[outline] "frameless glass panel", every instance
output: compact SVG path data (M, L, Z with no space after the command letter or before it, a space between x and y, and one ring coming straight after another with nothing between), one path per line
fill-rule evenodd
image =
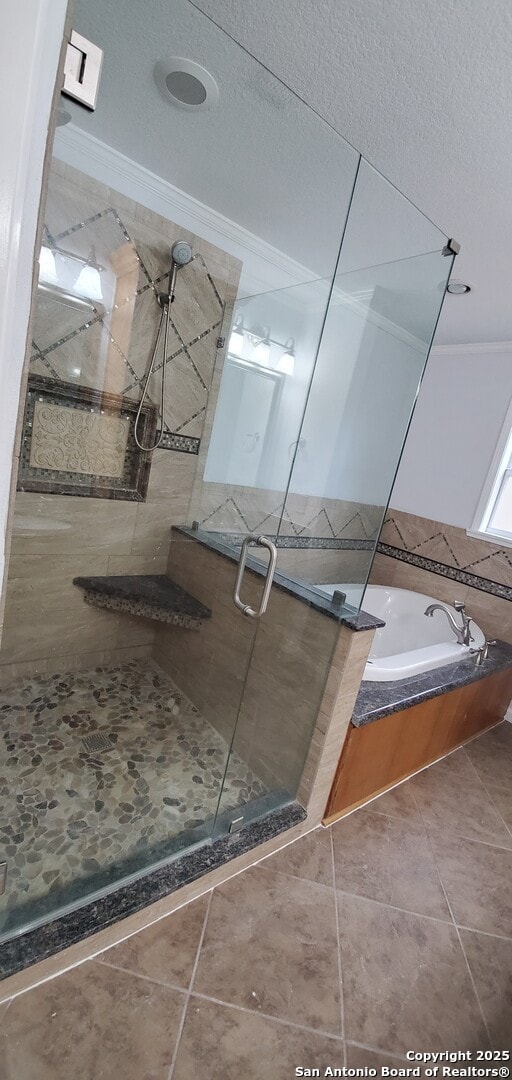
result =
M0 934L4 936L74 906L284 802L308 791L303 769L342 612L339 589L357 609L452 260L441 255L445 238L321 119L186 0L171 0L163 24L160 0L77 1L73 25L106 52L98 103L92 113L66 100L72 123L57 130L46 207L28 384L0 665L3 688L0 827L6 842L6 890L0 901ZM260 621L244 615L232 598L242 542L263 532L279 545L278 569L268 611ZM243 604L259 610L267 564L260 549L252 548L240 590ZM185 56L205 69L204 93L196 86L192 112L180 98L192 91ZM184 255L172 274L175 241Z
M103 44L107 52L96 110L90 114L71 101L66 105L81 130L143 165L150 175L167 179L175 190L175 204L184 225L188 214L195 214L195 232L219 245L242 260L239 295L248 295L333 274L359 154L275 77L186 0L172 0L163 13L162 4L156 0L141 4L131 0L117 0L107 12L101 0L76 0L75 23L86 37ZM207 97L204 109L191 110L177 105L165 90L165 68L179 68L179 58L191 58L206 69L217 85L218 97ZM72 152L65 128L56 143L68 160Z
M233 746L233 756L245 754L264 776L269 799L282 803L307 787L307 772L303 773L340 618L357 616L426 359L441 306L453 258L442 253L447 239L386 181L363 161L360 167L318 349L310 348L306 377L299 383L299 366L289 368L285 385L296 410L276 418L282 439L273 441L273 453L256 484L247 473L242 506L262 505L280 486L291 456L293 464L277 532L278 568L274 593L255 640ZM246 821L261 810L241 793L239 814ZM236 328L246 324L236 306L234 347L243 342ZM267 312L288 294L264 297ZM229 818L221 798L218 829L225 827ZM270 514L262 528L275 529L275 515ZM247 357L253 343L245 331L243 341ZM303 418L293 436L287 423ZM248 312L263 299L258 297L247 303ZM211 475L216 463L208 460L207 475ZM306 324L315 322L309 310ZM248 458L256 449L248 443ZM231 777L231 759L225 777Z
M198 471L189 513L190 535L202 547L213 590L222 579L224 595L216 598L223 611L222 637L214 636L216 613L212 621L212 680L227 687L225 643L230 642L229 664L240 654L241 643L251 634L251 656L239 692L237 713L233 717L231 750L223 782L215 834L244 825L295 796L339 625L330 618L330 602L320 597L320 611L297 598L297 587L304 593L301 583L282 572L287 552L280 551L269 609L258 622L243 616L232 604L233 585L242 543L251 533L276 539L330 293L331 281L320 280L237 300L226 335L227 354L219 380L218 397L212 394L210 407L215 409L211 424L211 435L202 448L205 472ZM257 609L268 562L262 548L252 547L241 590L243 600ZM253 784L252 790L240 780L240 762L246 762ZM218 567L218 552L222 552L224 565Z
M242 802L269 807L275 784L267 769L268 753L232 745L257 625L233 606L232 593L240 542L256 528L276 534L359 155L287 89L185 0L173 0L166 12L174 57L191 57L206 68L218 87L206 110L189 111L166 94L158 64L170 55L159 2L77 0L73 26L105 50L98 106L93 113L66 99L72 123L57 130L48 189L15 515L0 674L4 687L1 828L6 839L7 887L0 901L0 935L48 919L211 838L219 796L231 816ZM176 274L172 306L164 300L170 290L173 246L178 239L190 247ZM257 609L262 587L261 573L245 574L242 597ZM245 347L230 338L234 303Z
M319 586L326 595L344 594L349 607L358 611L365 586L451 268L453 256L443 254L447 239L380 175L363 161L360 167L296 453L279 534L279 544L286 546L286 560L290 571Z

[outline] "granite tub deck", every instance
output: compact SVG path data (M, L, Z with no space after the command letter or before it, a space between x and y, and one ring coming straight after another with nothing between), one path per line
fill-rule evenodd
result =
M74 578L73 584L84 590L84 600L91 605L142 617L194 630L199 630L204 620L211 617L211 610L167 576L163 575L94 576Z
M112 887L127 873L138 872L204 838L215 815L221 790L223 813L253 799L264 799L267 789L235 754L224 779L229 746L167 675L147 659L96 670L19 679L3 692L0 713L0 860L7 864L5 893L0 898L0 935L7 935L18 925L43 917L59 908L105 887Z
M399 681L362 683L357 697L324 815L324 823L329 823L352 812L385 791L406 780L502 721L512 698L512 646L500 641L490 652L488 659L477 665L475 656Z
M420 703L506 670L512 668L512 644L498 640L495 646L490 647L487 659L477 665L475 658L470 657L449 665L418 674L412 677L400 680L377 682L363 681L356 700L352 717L352 726L360 727L378 719L411 707Z

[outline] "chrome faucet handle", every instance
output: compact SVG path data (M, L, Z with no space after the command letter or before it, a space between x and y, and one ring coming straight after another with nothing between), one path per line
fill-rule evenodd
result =
M496 639L486 639L484 644L482 647L482 657L485 661L488 657L489 647L497 645Z
M461 613L465 612L465 602L460 600L454 600L453 602L453 606L456 611Z

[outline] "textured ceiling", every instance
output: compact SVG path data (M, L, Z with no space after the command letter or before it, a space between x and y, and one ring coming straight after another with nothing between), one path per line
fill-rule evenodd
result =
M463 247L456 264L456 275L472 283L475 291L466 297L446 299L436 341L445 343L512 340L512 5L506 0L351 0L202 0L197 5L305 99L448 234L456 237Z
M512 11L508 0L451 0L316 0L198 0L194 7L179 0L119 0L108 6L96 0L77 0L75 26L106 49L99 106L92 116L74 107L74 121L200 199L210 203L307 265L310 250L325 252L324 266L314 266L319 273L329 273L335 248L335 209L344 203L352 166L350 151L325 126L296 107L284 88L261 72L256 76L253 63L199 14L199 8L285 82L358 149L445 232L462 243L455 274L475 286L469 297L447 298L436 339L438 343L512 340L512 306L510 299L512 232L512 156L510 150ZM154 62L170 55L187 55L208 67L220 82L223 110L191 114L170 107L157 94L152 75ZM289 158L288 180L283 184L282 155ZM265 139L265 158L258 153L258 130ZM314 165L322 161L321 176Z

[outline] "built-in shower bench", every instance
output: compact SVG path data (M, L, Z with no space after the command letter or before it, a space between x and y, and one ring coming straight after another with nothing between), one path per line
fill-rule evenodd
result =
M210 609L167 576L159 575L101 576L79 577L73 578L73 584L84 590L84 600L91 605L142 617L194 630L200 629L203 621L210 618L212 613Z

